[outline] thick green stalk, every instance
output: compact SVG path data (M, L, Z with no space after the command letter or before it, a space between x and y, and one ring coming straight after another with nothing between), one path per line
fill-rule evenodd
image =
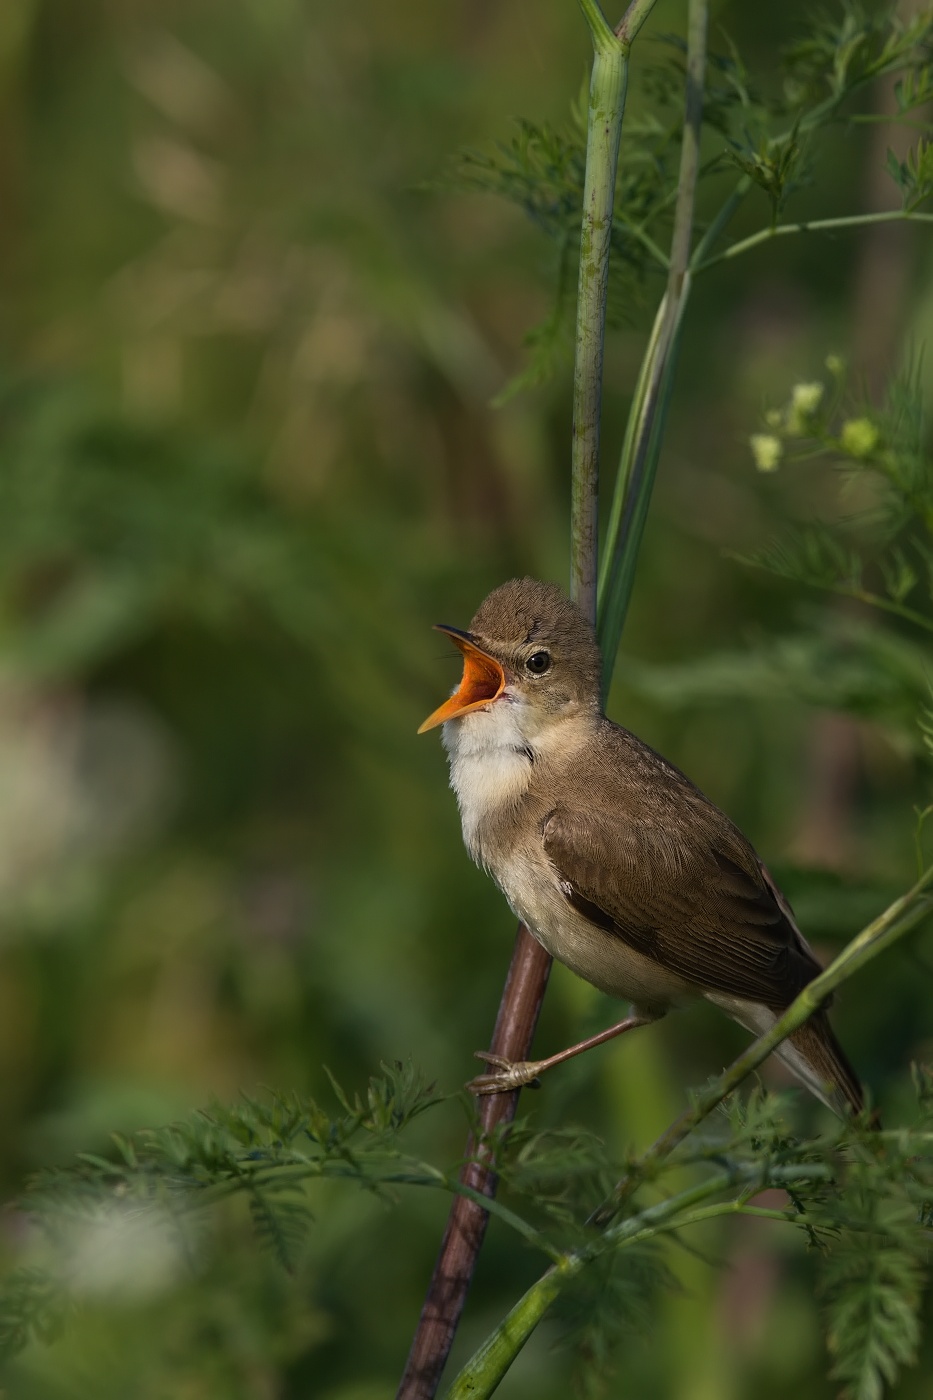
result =
M708 15L708 0L691 0L688 19L685 121L667 287L644 358L630 414L618 472L600 576L598 632L605 661L605 685L607 690L633 587L637 560L654 482L671 389L679 335L690 286L689 264L700 145Z
M585 1267L581 1256L570 1255L543 1274L511 1310L502 1322L474 1354L455 1379L444 1400L480 1400L493 1394L542 1318L564 1288Z
M579 268L573 395L571 553L570 594L588 617L595 619L598 532L599 446L607 294L613 207L620 137L626 95L628 45L615 36L595 0L580 0L592 37L594 56L589 93L589 109Z

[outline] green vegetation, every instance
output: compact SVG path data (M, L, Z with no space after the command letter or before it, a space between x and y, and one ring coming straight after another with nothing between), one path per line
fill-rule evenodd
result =
M587 28L574 6L329 11L204 0L144 10L35 1L0 16L0 289L0 833L0 1102L6 1218L0 1326L6 1392L19 1398L193 1395L366 1400L395 1386L429 1275L474 1106L459 1090L489 1032L513 937L509 912L463 853L440 755L413 730L454 678L426 626L442 618L463 625L487 589L514 572L567 578L572 344L586 118L565 113L589 63ZM744 1397L926 1395L931 1341L924 1285L930 1223L931 1103L929 1002L930 631L933 626L933 468L923 406L929 395L931 158L924 126L932 86L930 10L717 8L710 25L702 113L683 142L685 72L704 68L694 9L659 4L631 50L612 236L603 416L601 636L613 657L629 610L610 710L688 771L753 836L827 965L863 926L870 932L831 968L840 1034L882 1111L886 1131L833 1123L798 1094L721 1100L745 1038L721 1018L688 1012L556 1071L497 1144L503 1185L448 1378L457 1393L564 1397L573 1383L657 1400ZM537 1042L543 1054L612 1018L609 1002L556 968Z

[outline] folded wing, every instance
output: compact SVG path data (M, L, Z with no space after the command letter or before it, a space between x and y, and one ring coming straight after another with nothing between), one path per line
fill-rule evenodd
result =
M677 841L657 822L605 823L598 815L557 806L544 821L544 846L568 901L588 920L701 988L763 1003L782 1010L821 969L795 925L788 907L749 844L715 808L718 821L701 823L690 845Z

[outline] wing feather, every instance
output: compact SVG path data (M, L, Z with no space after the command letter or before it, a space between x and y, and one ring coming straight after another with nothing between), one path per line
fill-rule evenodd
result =
M783 1009L820 970L783 900L749 843L717 808L683 780L689 791L684 794L698 819L690 823L688 840L672 840L670 828L658 820L608 821L596 810L580 811L561 804L549 813L543 825L544 846L569 903L589 921L703 989L761 1002L772 1008Z

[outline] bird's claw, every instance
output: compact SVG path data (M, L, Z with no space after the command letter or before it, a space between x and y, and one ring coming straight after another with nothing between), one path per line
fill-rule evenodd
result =
M514 1062L490 1052L476 1051L475 1056L494 1068L495 1072L478 1076L469 1082L466 1087L469 1092L479 1095L487 1095L514 1091L522 1087L540 1087L540 1081L537 1075L538 1066L536 1062Z

